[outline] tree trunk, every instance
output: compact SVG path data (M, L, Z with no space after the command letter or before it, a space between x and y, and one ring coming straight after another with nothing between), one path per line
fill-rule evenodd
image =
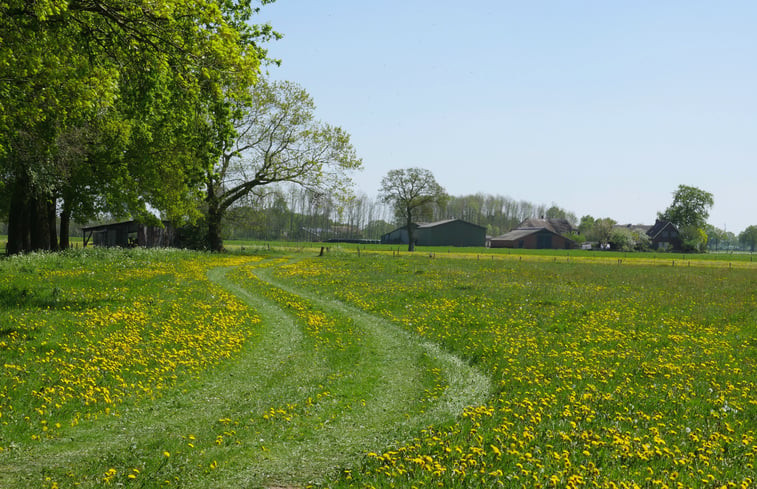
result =
M57 251L59 250L56 226L56 204L55 199L50 199L47 203L47 211L48 231L50 240L49 241L50 250Z
M29 200L29 226L31 247L29 251L44 250L49 250L51 241L49 219L49 210L47 202L36 195Z
M207 232L205 244L210 251L216 252L220 252L224 251L223 242L221 235L221 221L224 211L218 198L215 194L215 178L208 172L206 184L206 189L207 217Z
M11 255L25 252L31 249L29 226L29 218L28 195L25 186L16 181L13 187L9 211L8 228L8 235L6 247L6 254Z
M70 223L71 211L65 200L63 202L63 207L60 215L60 219L59 246L61 250L67 250L70 246Z
M208 209L207 221L208 228L207 235L207 245L210 250L216 252L220 252L224 251L223 242L221 234L221 221L223 213L217 209Z
M407 221L408 243L408 252L414 252L415 248L414 238L414 234L412 224L412 220L410 211L408 209L407 216L408 216Z

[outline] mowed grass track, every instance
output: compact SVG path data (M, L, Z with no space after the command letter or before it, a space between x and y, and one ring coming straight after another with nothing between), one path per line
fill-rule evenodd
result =
M0 447L0 487L97 487L104 485L143 487L251 487L302 486L328 477L347 476L369 450L379 451L396 441L406 440L430 424L451 420L468 405L486 401L490 381L455 357L382 319L310 292L303 298L292 285L272 284L270 268L285 261L240 257L224 258L136 251L88 256L21 258L4 263L7 274L3 286L6 296L2 349L4 355ZM195 331L219 323L234 325L226 333L238 339L229 345ZM72 383L64 371L49 368L52 363L90 372L88 382ZM163 348L162 357L176 357L172 364L145 357L148 351ZM74 341L88 335L87 348L76 350ZM137 312L135 304L154 314L155 322ZM174 336L170 346L154 342L169 333ZM215 313L196 317L193 308Z

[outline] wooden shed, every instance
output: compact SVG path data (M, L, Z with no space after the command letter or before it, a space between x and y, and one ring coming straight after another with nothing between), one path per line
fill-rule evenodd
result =
M410 224L414 227L413 234L416 246L450 246L483 247L486 242L486 228L460 219L449 219L430 223L417 223ZM409 244L407 226L402 226L382 236L381 243L386 244Z
M82 228L84 238L83 243L84 248L91 242L94 246L107 247L169 247L176 246L176 231L169 221L163 221L163 227L147 225L134 220L130 221L92 226Z

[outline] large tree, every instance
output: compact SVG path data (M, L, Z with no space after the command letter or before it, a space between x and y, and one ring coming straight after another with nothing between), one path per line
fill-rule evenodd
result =
M223 247L221 225L224 214L230 207L251 195L259 194L266 186L282 182L294 183L314 193L339 201L350 195L352 185L348 173L361 168L362 162L356 155L348 134L340 128L319 122L314 117L315 104L308 93L294 82L271 82L261 79L252 90L249 101L234 108L231 120L236 130L236 137L221 142L222 151L215 162L205 173L205 196L207 232L206 247L219 252Z
M739 242L743 245L745 249L749 249L753 253L757 247L757 226L753 225L748 227L742 232L738 235Z
M679 228L685 249L702 251L707 244L706 222L709 215L709 210L714 204L713 194L693 186L679 185L678 189L673 194L673 203L658 217L670 221Z
M186 213L193 194L219 139L226 139L232 127L208 122L225 113L227 102L244 96L256 77L265 51L256 43L276 35L267 27L257 27L247 22L255 11L248 1L202 0L157 0L145 3L122 0L42 0L38 1L6 0L0 2L0 152L0 175L9 223L8 252L55 248L54 226L57 203L61 201L63 224L71 215L101 209L134 215L146 214L148 205L170 214ZM208 126L223 129L209 132Z
M414 251L415 246L414 229L414 220L420 210L429 205L441 203L446 197L446 193L442 186L437 183L433 175L429 170L418 168L390 170L382 180L380 188L380 197L382 201L393 206L396 216L404 221L408 232L408 251Z

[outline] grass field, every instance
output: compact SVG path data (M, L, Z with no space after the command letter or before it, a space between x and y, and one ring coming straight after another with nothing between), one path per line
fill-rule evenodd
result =
M464 250L404 252L341 245L316 258L317 248L302 246L284 252L247 242L245 254L215 255L153 250L81 250L63 254L16 257L0 261L0 487L377 487L754 487L757 450L757 269L747 260L672 265L673 258L607 256L601 262L590 255L492 254Z

